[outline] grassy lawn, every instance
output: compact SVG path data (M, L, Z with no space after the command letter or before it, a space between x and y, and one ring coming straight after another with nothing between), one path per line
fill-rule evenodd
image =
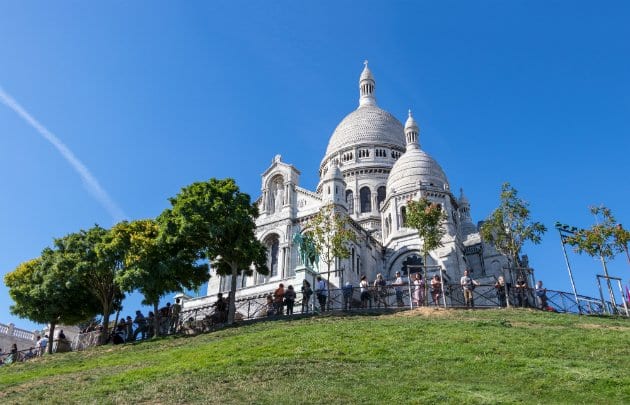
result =
M100 347L86 352L59 354L16 365L0 367L0 403L38 403L44 401L55 403L342 403L583 403L630 403L630 320L612 319L557 314L526 310L419 310L387 315L325 316L295 320L264 322L193 337L168 338L130 345Z

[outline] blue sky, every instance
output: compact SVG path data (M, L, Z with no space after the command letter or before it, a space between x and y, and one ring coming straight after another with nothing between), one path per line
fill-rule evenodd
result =
M189 183L215 177L232 177L255 199L260 191L260 176L277 153L302 171L301 186L314 189L320 161L335 126L358 105L358 77L366 58L376 78L378 104L404 122L409 107L421 127L420 143L444 168L453 191L463 187L471 203L474 221L482 220L497 206L500 184L509 180L531 204L532 216L550 228L541 245L524 248L538 276L550 288L570 290L559 239L552 225L557 220L585 228L593 223L587 206L602 203L611 208L620 222L630 224L629 192L630 110L630 6L627 2L499 1L384 2L317 1L65 2L24 1L0 3L0 87L61 141L76 155L129 220L156 216L168 206L167 199ZM53 239L97 223L108 228L116 221L63 156L17 113L0 102L0 273L10 272L21 262L37 256ZM579 293L596 295L594 274L602 272L597 261L570 254ZM9 315L10 298L4 285L0 286L0 321L32 329L33 323ZM610 264L611 273L628 281L630 266L622 255ZM125 305L125 315L140 305L136 296Z

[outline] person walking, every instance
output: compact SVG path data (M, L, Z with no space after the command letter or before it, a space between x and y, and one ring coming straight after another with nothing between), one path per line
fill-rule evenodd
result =
M378 273L375 280L373 284L374 288L375 297L376 305L379 309L381 304L383 304L384 308L388 308L387 298L388 292L387 288L387 284L381 273Z
M352 285L348 280L342 289L343 301L343 306L344 310L350 310L352 306L353 292L353 287Z
M136 314L133 322L137 325L136 329L133 334L132 338L134 342L140 333L142 340L146 339L147 335L147 319L143 315L140 310L136 310Z
M431 291L432 298L434 306L440 306L439 301L442 296L442 282L439 275L435 274L432 278L430 283Z
M414 306L420 306L424 304L424 288L425 284L423 279L419 273L415 273L413 277L413 283L414 287L413 294L413 299L412 301Z
M403 297L403 287L405 283L404 282L399 271L395 272L396 277L393 283L392 284L394 287L396 298L397 305L398 307L402 307L404 306Z

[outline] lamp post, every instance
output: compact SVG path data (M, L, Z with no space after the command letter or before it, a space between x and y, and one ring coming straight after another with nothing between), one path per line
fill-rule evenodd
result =
M578 229L575 227L571 227L567 225L556 222L554 227L558 230L559 234L566 265L568 271L572 289L577 307L580 314L581 314L581 309L580 307L576 289L574 280L570 264L566 250L564 238L568 235L573 235Z

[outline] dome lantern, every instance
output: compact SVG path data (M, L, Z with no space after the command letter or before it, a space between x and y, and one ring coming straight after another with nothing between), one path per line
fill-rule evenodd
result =
M411 148L419 148L419 140L418 142L419 134L419 128L414 118L413 118L411 110L409 108L408 113L408 118L405 124L405 127L406 147L408 151Z
M364 68L361 74L359 82L360 95L359 104L360 106L369 105L376 105L376 100L374 95L375 91L375 81L373 76L371 72L368 67L368 63L367 59L364 63Z

